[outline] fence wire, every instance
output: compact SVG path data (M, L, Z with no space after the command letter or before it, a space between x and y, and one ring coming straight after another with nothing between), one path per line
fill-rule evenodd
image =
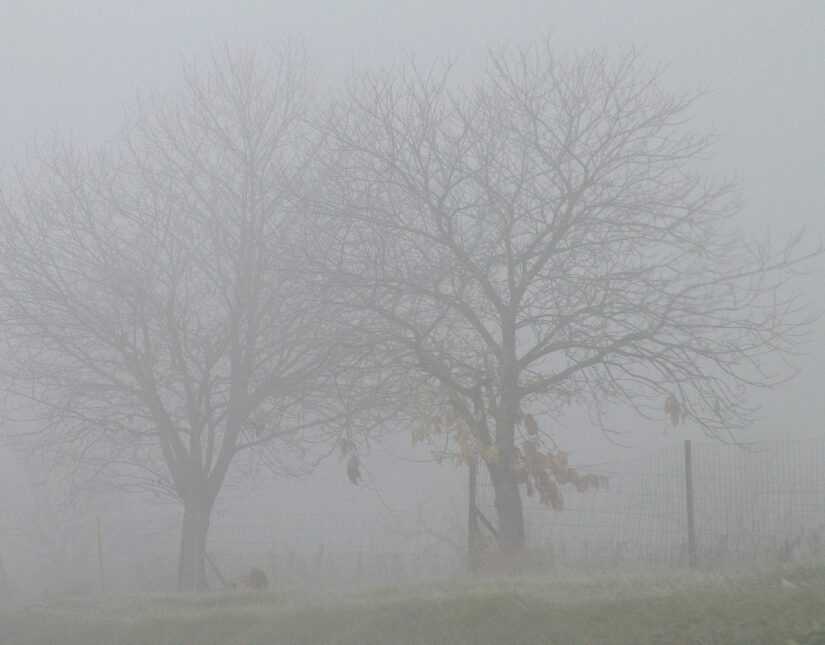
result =
M450 577L468 571L468 485L456 479L456 490L445 490L438 503L408 512L345 513L309 513L218 511L212 518L207 549L211 560L209 574L214 588L240 579L253 565L264 570L274 586L345 586ZM692 442L692 497L697 565L703 568L744 567L825 557L825 440L752 443L738 446L707 442ZM685 567L690 563L685 447L680 445L629 461L592 466L585 470L607 477L607 485L583 493L564 489L564 510L555 511L523 493L527 552L536 566L587 568ZM180 536L180 513L170 507L168 513L151 517L132 517L125 512L101 517L102 554L98 553L95 517L79 522L77 530L62 536L62 550L45 553L29 535L16 535L14 527L2 527L0 538L8 580L41 579L41 587L58 593L106 591L140 591L174 589ZM496 525L495 492L483 465L477 472L476 497L478 509ZM444 502L449 499L460 501L450 509ZM495 550L494 540L487 539L488 550Z
M756 565L820 557L825 547L825 440L731 444L691 442L692 500L695 521L694 538L698 565L707 568ZM607 477L607 485L584 493L564 490L564 510L555 511L525 496L525 525L528 550L548 563L578 566L685 566L690 562L685 446L679 445L627 462L601 465L584 469ZM495 516L495 493L488 474L482 467L478 475L477 504L483 513Z

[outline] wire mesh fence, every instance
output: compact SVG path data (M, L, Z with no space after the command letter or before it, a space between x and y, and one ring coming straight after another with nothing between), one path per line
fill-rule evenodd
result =
M412 512L352 513L293 513L234 511L215 512L212 519L207 547L207 571L212 589L239 586L252 567L262 570L273 587L284 589L309 588L349 588L450 577L462 572L465 543L461 541L463 518L450 514ZM99 570L93 531L84 530L83 549L74 554L69 576L72 580L68 590L72 592L100 591L133 592L173 590L176 584L181 517L178 512L158 517L140 518L107 518L104 523L102 551L104 572Z
M689 566L694 544L696 565L703 568L746 567L825 557L825 439L733 445L693 441L689 461L683 444L625 462L603 464L585 469L606 477L607 485L586 492L564 491L564 510L556 511L523 494L527 551L534 566L592 569ZM208 540L209 574L213 588L235 583L253 566L265 571L272 587L347 586L381 584L458 576L468 570L468 479L457 478L454 490L444 490L439 501L408 512L349 513L344 507L333 513L218 510L213 517ZM165 513L142 518L121 512L100 518L101 542L97 542L95 517L84 520L63 537L59 550L43 551L31 537L17 536L8 526L0 533L9 584L26 577L25 566L30 564L43 586L58 592L135 591L171 590L175 588L181 517L172 507ZM497 523L494 489L483 466L477 471L476 505L494 527ZM689 505L693 510L692 531L688 516ZM451 509L444 500L459 500ZM495 549L494 540L487 540L491 552Z
M527 546L534 556L547 563L587 567L688 566L691 562L691 544L695 550L695 564L705 568L758 565L819 557L825 548L825 440L733 444L690 442L626 462L599 465L584 469L607 477L607 485L587 492L565 491L563 511L554 511L525 496L525 523ZM478 478L477 503L482 513L495 515L495 493L488 474L482 468ZM687 518L692 506L693 528Z
M223 569L226 579L234 579L254 565L264 569L273 581L286 586L349 586L421 579L454 574L459 566L465 545L443 530L450 525L449 518L443 516L427 521L421 514L389 512L368 514L338 513L235 513L217 515L208 545L215 567ZM453 526L457 526L461 518L453 518Z
M818 556L825 545L825 441L789 441L783 442L750 444L741 449L704 443L694 446L695 503L697 519L697 539L700 561L709 567L729 563L748 563L773 560L788 561Z

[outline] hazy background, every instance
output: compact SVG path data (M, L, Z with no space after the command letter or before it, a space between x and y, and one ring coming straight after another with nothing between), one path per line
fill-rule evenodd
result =
M47 139L56 130L81 143L101 143L115 129L120 114L140 89L173 87L182 56L205 55L214 44L262 44L285 36L305 39L317 55L323 81L341 79L352 66L388 64L413 53L422 62L440 54L458 57L462 75L479 61L487 45L506 40L525 43L545 31L553 32L557 50L640 47L647 62L668 64L665 84L675 89L706 89L709 93L696 108L698 122L720 134L714 162L723 175L738 176L744 197L743 234L784 236L805 227L812 246L825 236L825 50L825 2L728 1L724 2L573 1L505 2L444 0L411 2L334 0L319 2L178 0L161 2L0 0L0 174L13 168L35 136ZM819 322L800 361L801 375L788 385L764 395L763 419L744 440L814 437L821 433L825 399L819 390L825 381L825 322ZM690 430L641 425L634 417L620 415L617 423L631 432L624 440L629 448L614 447L572 418L558 436L559 444L584 463L623 458L673 444L690 435ZM412 492L423 496L458 475L412 464L401 467L375 453L366 464L393 505ZM328 463L310 485L288 486L277 504L292 505L323 497L375 504L375 492L353 488L346 481L342 465ZM825 303L816 288L822 278L801 281L814 303ZM0 455L7 486L14 484L13 459ZM399 439L394 447L401 450L410 444Z

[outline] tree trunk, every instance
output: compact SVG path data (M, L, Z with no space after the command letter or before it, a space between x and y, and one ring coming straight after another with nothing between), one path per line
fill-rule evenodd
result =
M511 469L497 465L489 467L495 495L495 506L498 518L499 545L503 554L509 559L517 560L524 550L525 542L525 532L522 500L516 475Z
M516 457L515 436L520 403L518 392L518 371L516 358L515 327L513 318L504 321L502 332L502 359L500 369L499 398L496 415L495 441L498 452L497 462L490 471L495 494L495 505L498 517L499 545L505 559L518 568L525 544L525 533L523 509L518 477L515 466Z
M178 592L204 591L208 589L206 574L206 541L211 517L212 505L202 501L198 502L185 503L181 534L180 555L178 575Z

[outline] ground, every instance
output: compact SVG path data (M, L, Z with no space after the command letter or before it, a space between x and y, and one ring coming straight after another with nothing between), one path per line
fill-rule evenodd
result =
M101 599L88 598L9 609L0 613L0 642L4 645L382 645L528 645L549 644L572 645L756 644L805 645L825 644L825 567L800 567L750 576L722 576L718 574L658 574L588 577L565 575L553 577L489 580L352 592L254 594L240 592L183 596L151 595Z

